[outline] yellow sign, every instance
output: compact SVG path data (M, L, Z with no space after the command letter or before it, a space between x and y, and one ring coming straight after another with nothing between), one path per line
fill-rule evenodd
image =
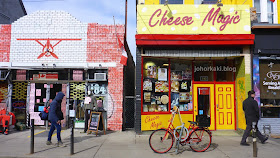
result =
M137 5L137 30L138 34L251 34L250 12L249 5L225 5L222 7L217 7L217 5L165 5Z
M160 115L142 115L141 118L141 129L142 131L149 130L154 130L162 128L167 128L169 123L168 121L170 120L171 116L171 114L164 114ZM193 121L193 114L181 114L182 119L185 124L185 125L188 129L189 126L189 122L187 121ZM179 119L177 114L173 122L173 125L176 127L180 125Z

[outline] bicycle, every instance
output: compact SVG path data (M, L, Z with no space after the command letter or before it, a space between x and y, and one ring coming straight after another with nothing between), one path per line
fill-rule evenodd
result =
M167 152L171 149L173 145L175 140L176 140L176 153L178 153L180 143L183 147L185 145L189 145L192 150L196 152L203 152L207 150L210 146L212 141L212 134L208 128L209 127L202 127L197 125L200 125L196 122L191 121L187 121L191 123L190 124L189 128L185 128L185 123L183 122L181 117L180 112L177 106L174 106L173 110L170 111L172 112L170 121L169 122L168 128L164 128L156 130L152 132L149 138L149 143L150 147L154 152L162 154ZM176 112L179 116L179 117L181 125L174 128L174 127L173 123Z

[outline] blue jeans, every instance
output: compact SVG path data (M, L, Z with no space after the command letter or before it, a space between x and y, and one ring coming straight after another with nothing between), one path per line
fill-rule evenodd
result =
M51 141L51 138L53 133L56 127L57 131L57 137L58 141L61 141L61 135L60 137L61 129L61 125L60 124L56 124L58 123L54 121L51 121L51 126L48 136L48 141Z

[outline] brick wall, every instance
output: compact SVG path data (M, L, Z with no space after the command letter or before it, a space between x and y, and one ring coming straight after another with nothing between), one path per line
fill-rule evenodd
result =
M95 23L89 23L88 26L88 32L87 37L88 35L87 46L87 62L116 62L117 67L110 67L108 70L108 93L112 96L108 100L108 117L107 124L109 130L122 130L122 125L123 117L122 119L123 111L123 65L120 64L121 52L118 48L117 42L117 38L116 33L121 40L124 44L124 25L116 25L116 27L113 25L102 25Z
M9 62L10 51L11 35L11 25L0 25L0 62Z
M10 62L29 62L31 61L37 63L56 63L60 62L64 63L66 62L70 63L79 62L86 62L87 27L87 23L82 23L68 13L63 11L39 11L32 14L23 17L19 19L12 24L11 37L11 45ZM53 53L57 55L58 59L52 56L44 56L38 59L39 55L43 52L43 47L47 42L47 40L41 40L43 39L47 39L51 39L50 43L53 47ZM53 39L66 39L68 40L63 40L55 46L59 41ZM42 45L35 41L29 39L37 39ZM82 39L77 41L72 39ZM26 39L24 40L17 40L19 39Z

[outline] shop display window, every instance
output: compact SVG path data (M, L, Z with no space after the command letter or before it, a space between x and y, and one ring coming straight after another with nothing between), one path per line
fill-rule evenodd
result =
M216 77L215 76L216 81L221 82L230 82L234 81L234 73L236 72L236 68L233 64L233 61L231 60L221 60L219 61L215 61L215 65L216 69L215 73Z
M143 68L143 112L166 112L170 110L169 107L169 60L167 59L162 59L146 58L144 59Z
M280 74L279 76L280 70L280 61L274 60L260 60L259 63L259 72L260 80L259 84L260 88L260 97L261 113L261 117L268 118L280 118Z
M34 112L38 112L43 111L46 101L46 88L47 88L46 84L40 83L36 83L35 86L35 101Z
M170 64L171 70L171 107L172 109L175 105L180 108L178 109L181 111L192 111L192 65L192 61L184 60L177 60L171 59L171 66Z
M213 62L211 61L194 61L194 81L204 81L208 82L209 81L213 81Z

